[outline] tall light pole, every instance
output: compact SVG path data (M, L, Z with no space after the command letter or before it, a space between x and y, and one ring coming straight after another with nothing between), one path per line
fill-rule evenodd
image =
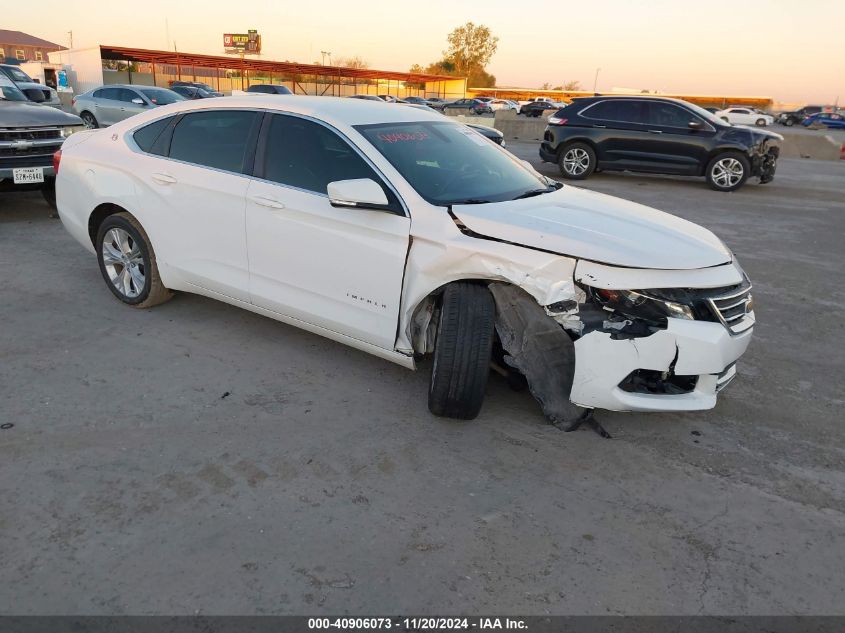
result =
M600 67L596 69L594 81L593 91L594 95L596 92L597 84L597 80L601 69Z
M322 59L321 65L325 65L325 57L327 53L327 51L321 51Z

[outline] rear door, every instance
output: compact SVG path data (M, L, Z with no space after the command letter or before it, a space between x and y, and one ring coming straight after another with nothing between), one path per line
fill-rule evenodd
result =
M334 130L314 120L288 114L268 114L262 127L262 137L256 162L255 178L250 185L247 197L246 226L249 255L251 301L258 306L387 349L394 349L404 267L409 244L410 220L396 196L362 153ZM327 184L331 181L370 178L381 184L394 211L333 207L327 195Z
M642 100L630 99L609 99L594 104L581 111L580 116L590 126L599 130L593 137L596 143L598 161L619 169L637 169L649 161L646 151L641 144L646 134L645 124L646 108Z
M123 103L121 100L121 88L117 87L108 87L94 92L94 114L100 125L111 125L121 120L121 110Z
M247 259L245 227L245 203L253 162L262 112L253 110L219 109L187 113L177 117L162 140L156 139L156 147L140 161L136 175L145 191L143 198L151 211L159 214L166 229L155 236L160 258L188 284L248 303L249 273ZM151 155L160 149L167 158Z

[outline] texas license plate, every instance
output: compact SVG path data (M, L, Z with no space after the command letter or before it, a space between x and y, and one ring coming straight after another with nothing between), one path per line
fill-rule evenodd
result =
M14 184L27 184L44 182L44 174L43 167L32 167L30 168L19 168L13 169L13 178Z

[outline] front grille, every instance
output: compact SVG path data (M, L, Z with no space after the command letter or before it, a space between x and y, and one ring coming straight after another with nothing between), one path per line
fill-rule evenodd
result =
M752 308L751 285L747 284L731 292L708 297L707 302L714 315L734 334L738 334L748 329L754 325L754 319L752 315Z
M0 129L0 142L5 141L28 140L55 139L61 139L60 128L51 127L49 128L31 128L9 129Z

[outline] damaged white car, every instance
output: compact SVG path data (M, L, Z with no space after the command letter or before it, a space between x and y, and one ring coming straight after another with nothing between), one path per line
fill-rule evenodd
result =
M185 102L153 109L103 130L74 134L56 155L58 209L66 229L96 256L108 288L122 303L144 308L165 302L175 290L203 294L323 335L412 369L422 356L433 354L428 407L437 415L469 419L479 414L490 368L527 384L552 422L570 425L593 408L635 411L705 410L715 405L717 394L735 375L735 363L748 346L754 323L749 281L727 247L707 229L650 208L551 181L471 129L432 113L358 100L310 97L255 97Z

